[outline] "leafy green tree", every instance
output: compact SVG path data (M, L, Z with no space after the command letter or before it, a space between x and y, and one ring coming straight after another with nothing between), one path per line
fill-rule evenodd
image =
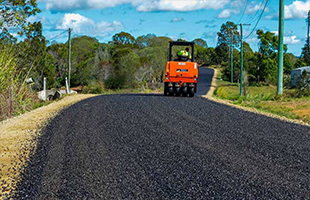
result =
M117 75L124 78L125 82L125 85L123 86L127 87L132 88L136 86L137 80L135 76L137 72L137 71L140 67L140 61L139 56L134 52L132 52L120 58L119 65L120 67L117 72L116 70L116 75Z
M297 97L308 96L310 96L310 78L307 71L305 70L304 70L298 79L297 84L297 94L296 92Z
M172 41L172 39L168 37L161 36L159 37L155 37L151 39L149 47L159 47L164 48L162 49L168 52L169 46L169 41Z
M157 82L161 82L163 77L162 76L165 69L166 61L167 61L166 57L166 52L160 47L150 47L142 49L138 53L138 54L140 58L140 62L143 68L145 69L149 69L148 74L144 73L140 74L142 77L142 81L146 79L149 81L155 80Z
M302 48L302 52L300 58L303 59L303 62L306 63L307 66L310 66L310 48L307 43L306 43L304 47Z
M294 65L294 69L295 68L303 67L307 65L304 61L304 59L300 58L299 58Z
M256 74L255 74L257 81L265 81L269 83L275 84L277 81L277 58L278 40L278 36L277 36L273 33L267 31L267 32L261 31L263 30L258 30L257 33L259 41L260 39L259 46L259 52L256 56L257 70ZM287 51L287 47L285 44L284 48L285 52Z
M290 74L292 69L294 69L294 65L296 64L297 60L296 56L291 53L288 53L284 54L284 73L286 74Z
M97 68L97 66L95 66L95 59L96 51L99 45L99 43L97 39L91 37L85 36L80 36L82 37L73 38L72 41L72 78L71 82L73 86L85 85L89 84L91 80L95 80L96 78L96 74L98 73Z
M155 34L146 34L148 35L139 36L136 40L136 44L137 44L139 48L143 48L151 46L153 42L153 39L157 37L156 36Z
M216 55L215 60L214 60L216 64L221 65L227 66L228 65L229 55L229 46L225 43L221 43L220 45L215 48L215 51Z
M54 59L48 55L47 50L46 44L46 40L42 33L42 26L41 22L35 22L29 26L29 30L26 34L26 39L14 46L18 49L17 54L17 60L18 70L22 73L29 73L29 76L35 80L35 89L42 89L43 82L43 78L47 76L47 87L53 87L55 82L54 78L55 76L55 72Z
M37 6L36 0L1 0L0 3L0 16L1 14L0 23L0 32L2 32L1 36L10 36L10 29L15 28L19 29L18 33L19 35L23 35L25 31L29 31L29 22L27 25L27 18L31 16L35 15L40 12L39 8Z
M198 38L193 41L194 43L195 41L195 45L197 45L203 48L208 48L207 42L204 40L200 38Z
M124 32L120 32L122 33L115 34L113 37L113 42L118 45L133 45L135 43L135 39L131 34Z
M219 46L223 44L225 44L229 46L232 44L237 47L239 47L240 43L240 38L238 30L237 25L232 22L229 21L227 22L221 26L220 31L217 33L218 37L218 42L217 46Z

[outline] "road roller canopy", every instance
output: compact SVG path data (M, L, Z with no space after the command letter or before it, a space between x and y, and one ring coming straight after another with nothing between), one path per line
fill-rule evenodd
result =
M185 50L186 47L190 47L190 52L188 53L191 53L191 57L190 61L193 62L194 62L194 47L195 43L194 42L190 42L176 41L170 41L169 44L170 44L169 47L169 61L173 61L174 60L173 58L172 47L175 46L183 46Z

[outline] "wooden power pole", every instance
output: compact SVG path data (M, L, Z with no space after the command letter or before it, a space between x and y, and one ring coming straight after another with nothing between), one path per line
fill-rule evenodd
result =
M309 39L310 33L310 9L308 13L307 26L307 53L310 54L310 37Z
M278 95L282 95L283 93L283 54L284 30L284 0L280 0L279 11L279 36L278 55L278 76L277 93Z
M69 28L69 32L68 47L68 85L69 91L70 93L70 88L71 72L71 34L72 30L73 29Z

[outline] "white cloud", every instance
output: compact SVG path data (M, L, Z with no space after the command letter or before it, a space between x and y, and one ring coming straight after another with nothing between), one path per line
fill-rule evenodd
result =
M297 37L299 36L293 35L292 36L293 32L292 31L288 31L290 32L285 33L284 38L284 44L293 45L301 44L302 42L300 38ZM278 35L278 31L270 31L270 32L276 34L274 35Z
M214 10L225 8L223 7L231 1L229 0L193 0L189 1L179 0L147 0L136 4L138 5L137 10L140 11L146 12L153 11L190 11L202 9L216 9Z
M79 14L69 13L68 14L64 14L66 15L60 20L56 26L56 29L63 30L65 30L69 28L73 28L74 29L76 33L80 33L87 28L91 26L94 26L94 21Z
M178 18L176 17L172 19L171 22L180 22L184 21L184 18Z
M87 34L93 36L108 36L111 32L118 31L124 29L124 28L123 24L119 21L114 21L111 23L106 21L102 21L96 24L93 20L83 16L79 14L71 13L69 13L64 15L64 17L60 20L56 26L56 29L61 30L66 30L73 27L73 31L78 34Z
M310 1L308 0L307 2L299 1L294 1L291 5L285 6L285 18L288 19L295 19L306 18L310 7Z
M284 39L284 44L294 45L301 44L301 39L300 39L296 36L285 36Z
M231 1L230 6L231 7L224 10L216 17L222 19L226 19L231 17L232 13L236 14L240 14L243 9L245 9L246 1L247 0L233 0L235 1ZM247 5L246 9L245 14L252 14L258 10L262 10L263 8L264 7L262 3L257 4L257 2L253 1L251 3L247 4Z
M118 5L125 4L130 4L134 7L139 11L143 12L158 11L190 11L202 9L223 9L225 5L229 4L231 0L191 0L187 1L181 0L115 0L111 1L93 0L66 0L68 1L60 0L39 0L44 3L45 1L46 9L55 12L61 12L77 10L96 9L103 9L109 7L114 7Z
M257 37L253 37L251 38L245 39L246 42L250 44L255 44L259 42L259 39Z
M124 29L124 28L123 24L119 21L113 21L112 23L104 21L100 22L101 23L96 24L94 30L95 36L108 36L110 32L118 31Z
M226 19L231 17L231 13L233 13L237 14L239 12L237 10L227 9L224 10L216 17L222 19Z
M310 0L304 1L300 1L298 0L289 5L285 5L285 15L284 13L285 19L303 19L307 18L307 16L310 6ZM275 13L264 17L267 19L278 19L279 17L279 13Z
M261 3L257 4L256 2L251 2L251 3L247 8L245 12L247 14L253 14L257 12L259 10L263 10L263 9L265 5L266 4ZM265 11L268 11L268 9L267 7Z

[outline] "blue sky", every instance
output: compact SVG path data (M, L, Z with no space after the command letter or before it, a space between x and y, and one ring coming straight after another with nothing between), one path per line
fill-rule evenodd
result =
M73 28L73 36L88 35L96 38L101 42L109 42L114 34L123 31L129 32L136 37L150 33L154 33L158 36L167 36L173 39L184 38L182 39L192 40L196 38L202 38L207 41L208 45L214 47L217 42L217 34L222 24L228 21L238 22L244 11L244 15L240 22L243 23L251 23L251 27L245 27L244 35L247 36L253 29L256 22L267 0L163 0L68 0L38 0L42 12L38 15L29 19L31 21L41 20L43 24L44 35L50 40L53 39L59 42L64 42L68 39L65 32L69 27ZM285 0L285 43L288 44L289 52L299 56L302 48L305 43L307 31L305 18L310 7L310 0L301 0L297 1L289 0ZM262 18L256 29L262 29L266 31L271 31L276 33L278 29L278 14L279 0L270 0ZM255 32L246 40L256 51L258 42Z

